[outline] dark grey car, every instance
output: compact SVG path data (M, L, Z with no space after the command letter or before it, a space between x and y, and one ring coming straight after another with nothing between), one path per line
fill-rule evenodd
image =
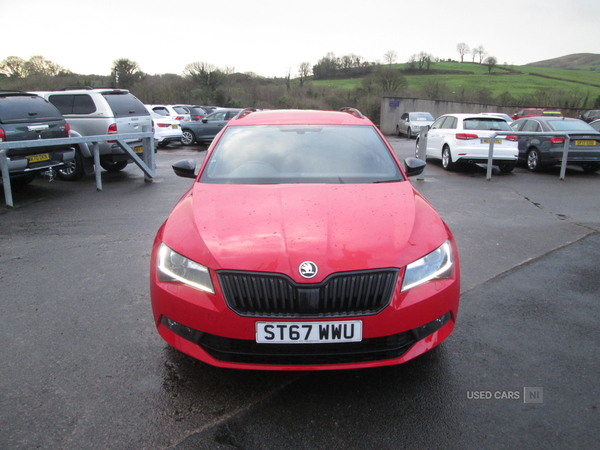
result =
M581 166L584 172L592 173L600 169L600 133L586 123L578 119L559 117L534 117L516 120L510 125L514 130L520 132L541 132L550 133L555 132L568 133L570 141L567 164ZM532 171L539 171L548 166L557 165L562 162L565 140L565 136L548 136L519 136L519 161L525 162L528 169Z
M230 120L238 114L242 110L239 108L222 108L205 117L199 121L194 121L182 123L183 136L181 140L183 145L190 145L196 142L206 143L210 143L214 138Z

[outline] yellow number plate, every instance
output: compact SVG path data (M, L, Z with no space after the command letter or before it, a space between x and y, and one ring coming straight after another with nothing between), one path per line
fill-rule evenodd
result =
M178 129L178 125L172 125L172 129Z
M483 139L481 140L483 144L488 144L490 143L490 139ZM494 142L494 144L502 144L502 139L495 139Z
M575 145L578 146L595 146L597 143L597 141L595 140L575 140Z
M135 153L142 153L143 151L143 146L138 146L140 147L135 147L134 150Z
M26 158L30 163L34 162L45 161L50 159L50 157L48 153L43 153L45 154L32 155L26 156Z

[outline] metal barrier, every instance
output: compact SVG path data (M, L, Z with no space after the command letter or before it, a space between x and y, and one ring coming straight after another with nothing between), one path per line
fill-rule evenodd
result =
M551 133L543 132L527 132L505 131L501 131L493 134L490 138L487 169L486 180L490 181L492 174L493 150L495 142L495 138L498 136L510 135L515 136L541 136L564 137L565 141L563 150L563 154L559 179L564 181L566 170L568 152L570 141L570 137L568 133L564 132L555 132Z
M144 131L140 133L133 133L113 135L105 135L81 137L75 137L41 140L20 141L12 142L0 142L0 168L4 188L6 207L13 207L12 193L6 151L9 149L26 149L62 145L72 145L82 143L91 143L94 160L94 170L97 190L102 190L101 170L99 148L99 143L109 141L117 143L133 160L144 173L144 182L151 182L155 175L155 166L154 145L153 132L147 131L144 126ZM132 148L128 145L127 140L138 140L141 139L143 144L142 160ZM22 155L30 154L30 152L23 151Z

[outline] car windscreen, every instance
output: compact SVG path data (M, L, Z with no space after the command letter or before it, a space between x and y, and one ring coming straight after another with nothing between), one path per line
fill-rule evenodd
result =
M27 123L48 120L62 120L62 116L56 107L55 107L44 99L36 95L22 95L8 96L0 96L0 122L4 123L27 122Z
M374 128L366 126L332 125L266 125L264 126L236 126L227 128L211 154L199 181L203 183L224 184L277 184L300 183L330 183L334 184L355 183L371 183L404 181L403 175L388 148Z
M143 104L134 96L128 93L114 93L110 92L102 94L107 101L113 112L116 118L117 117L136 116L149 115L149 113Z
M552 130L557 131L571 131L592 132L596 133L596 130L588 124L582 121L578 120L552 120L546 122Z
M506 131L511 131L512 129L505 120L494 118L468 118L463 121L463 130L483 130Z
M411 113L410 115L410 119L414 121L431 121L435 120L433 116L431 114L427 113Z

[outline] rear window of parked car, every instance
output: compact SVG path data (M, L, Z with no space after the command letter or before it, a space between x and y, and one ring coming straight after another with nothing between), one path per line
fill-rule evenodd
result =
M595 130L588 124L582 121L576 120L565 121L563 120L556 120L552 121L548 121L548 125L555 131L576 131L595 132Z
M463 130L495 130L510 131L511 129L505 120L500 119L474 118L469 118L464 120L463 125Z
M0 96L0 122L4 123L21 121L26 122L32 122L50 119L63 119L58 110L44 99L36 95L18 95L14 96Z
M135 97L131 94L127 93L106 93L102 94L110 106L113 112L115 117L122 117L133 116L150 115L149 113L142 103Z

